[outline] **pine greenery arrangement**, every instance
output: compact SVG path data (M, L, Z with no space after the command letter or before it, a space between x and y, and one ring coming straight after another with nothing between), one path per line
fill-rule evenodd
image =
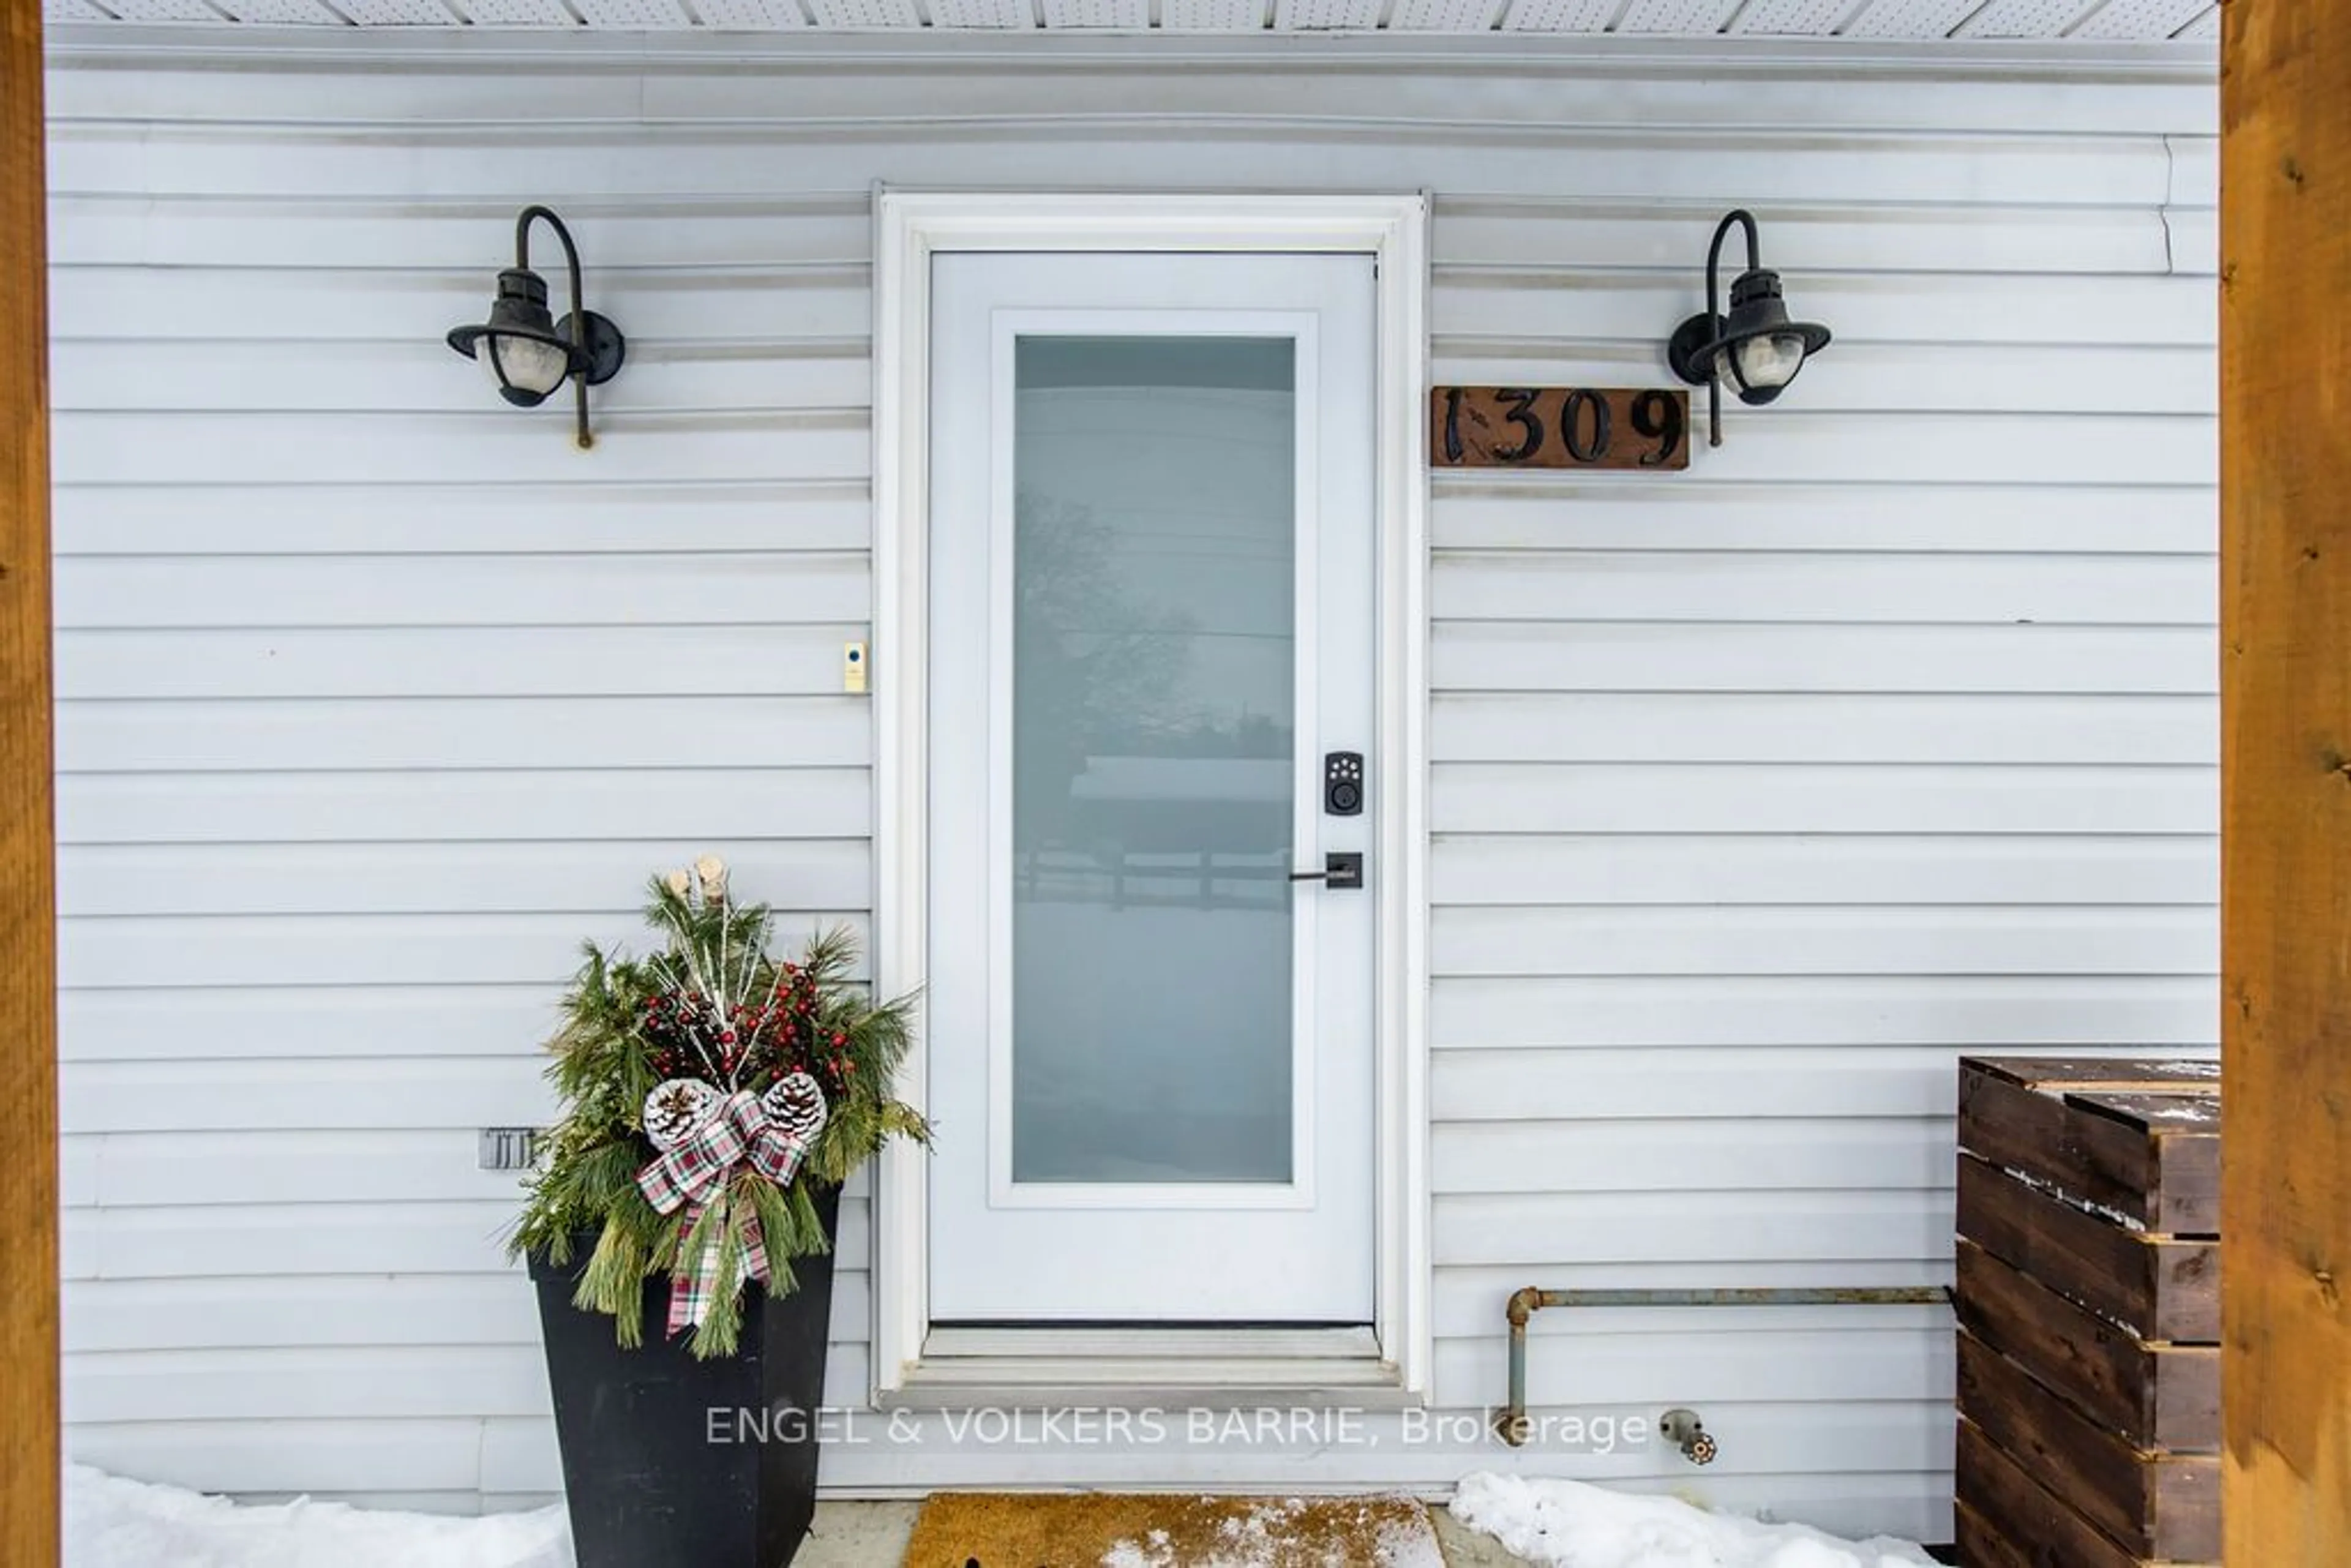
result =
M577 1307L612 1315L622 1346L641 1344L643 1290L656 1275L671 1278L670 1333L693 1329L687 1351L701 1359L734 1354L742 1327L742 1290L754 1279L778 1297L796 1288L790 1260L830 1251L813 1195L842 1181L893 1135L928 1142L925 1122L888 1091L908 1043L913 998L877 1001L851 978L857 954L852 936L841 928L816 934L796 962L771 957L772 911L731 901L723 862L706 856L691 870L653 879L645 920L664 938L660 952L635 959L585 945L585 961L566 996L547 1075L560 1095L560 1117L545 1139L508 1250L567 1266L584 1237L595 1238L574 1299Z

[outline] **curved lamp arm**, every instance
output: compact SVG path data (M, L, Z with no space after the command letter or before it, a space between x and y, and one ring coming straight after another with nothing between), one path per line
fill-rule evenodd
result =
M1760 269L1759 241L1757 225L1750 213L1744 209L1734 209L1722 219L1713 235L1708 251L1707 276L1707 307L1710 316L1719 316L1719 262L1724 242L1734 224L1743 227L1747 252L1747 271ZM576 303L577 281L575 266L574 291Z
M1718 324L1723 319L1719 298L1719 267L1723 245L1734 225L1743 227L1747 252L1747 271L1755 271L1761 267L1757 223L1746 209L1734 209L1722 219L1712 237L1708 255L1706 310L1710 331L1719 331ZM1722 444L1719 377L1709 364L1708 377L1710 444L1718 447Z
M554 232L566 254L569 287L570 310L569 377L575 388L578 445L584 449L592 446L588 411L588 353L581 339L588 319L582 301L582 275L576 246L565 225L555 212L542 204L529 204L521 210L516 226L516 267L529 271L528 246L530 226L535 220L543 220Z

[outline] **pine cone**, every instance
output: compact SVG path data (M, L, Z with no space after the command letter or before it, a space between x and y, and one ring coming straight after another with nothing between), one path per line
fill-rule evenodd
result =
M686 1141L724 1107L725 1098L716 1088L700 1080L678 1078L661 1082L649 1093L643 1111L645 1132L656 1149L665 1152Z
M812 1142L828 1121L829 1110L822 1090L815 1078L803 1071L794 1071L778 1080L762 1097L762 1106L773 1125L787 1136L804 1145Z

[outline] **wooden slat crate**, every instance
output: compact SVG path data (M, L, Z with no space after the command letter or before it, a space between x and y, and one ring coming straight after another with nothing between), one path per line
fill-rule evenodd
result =
M2054 1199L1977 1158L1965 1156L1959 1161L1958 1200L1963 1233L1988 1252L2015 1266L2058 1293L2147 1339L2189 1343L2217 1343L2220 1331L2219 1244L2216 1239L2185 1239L2134 1230Z
M1964 1058L1960 1069L1957 1308L1960 1327L1956 1524L1962 1563L1984 1568L2136 1568L2141 1564L2216 1564L2220 1555L2219 1238L2219 1079L2214 1063L2140 1060Z

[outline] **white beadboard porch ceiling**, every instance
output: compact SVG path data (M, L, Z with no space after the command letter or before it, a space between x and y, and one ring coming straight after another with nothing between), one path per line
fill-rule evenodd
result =
M43 0L51 23L116 23L360 28L567 28L635 32L747 31L1160 32L1189 35L1361 32L1825 39L1925 43L1939 40L2074 40L2104 44L2215 39L2220 7L2211 0Z

